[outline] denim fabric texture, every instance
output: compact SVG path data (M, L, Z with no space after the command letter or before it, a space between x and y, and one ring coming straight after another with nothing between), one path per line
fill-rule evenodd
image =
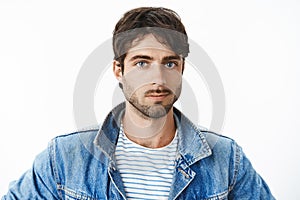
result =
M50 200L54 199L79 200L113 200L126 199L124 190L120 175L117 169L114 153L118 137L121 119L126 105L122 103L111 111L101 126L78 131L67 135L58 136L49 142L48 148L37 156L31 169L25 173L20 179L11 183L7 194L1 200L24 199L43 199ZM174 107L174 116L179 138L178 149L172 187L168 199L187 200L199 199L204 200L223 200L227 199L248 200L265 200L274 199L267 185L260 175L254 170L250 162L235 141L229 138L198 127L189 120L178 110Z

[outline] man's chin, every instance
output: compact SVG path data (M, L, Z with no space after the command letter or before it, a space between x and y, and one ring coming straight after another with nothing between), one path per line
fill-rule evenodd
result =
M150 106L145 110L142 111L142 113L146 116L150 118L157 119L161 118L166 116L172 107L172 105L170 105L164 106L160 104L156 104L151 106Z
M164 117L165 117L172 107L172 105L168 105L164 106L160 103L155 104L151 105L143 105L134 103L130 101L129 102L136 110L136 111L140 113L140 115L146 118L158 119Z

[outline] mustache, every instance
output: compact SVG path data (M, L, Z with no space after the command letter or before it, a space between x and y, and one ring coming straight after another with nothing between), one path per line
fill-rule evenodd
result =
M145 92L145 95L153 94L154 93L158 94L163 93L167 93L171 94L173 92L171 90L167 89L155 89L153 90L149 90Z

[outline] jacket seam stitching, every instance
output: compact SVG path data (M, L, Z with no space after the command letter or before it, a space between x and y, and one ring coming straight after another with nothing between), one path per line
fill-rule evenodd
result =
M221 198L222 199L223 199L228 196L229 191L228 193L228 191L223 191L225 192L222 192L218 194L216 194L216 196L208 198L203 199L205 200L217 200Z
M50 155L49 155L52 167L53 173L54 173L54 177L57 187L58 194L62 200L62 194L60 190L59 189L59 184L60 186L59 181L58 170L56 168L56 161L55 150L55 146L54 148L55 143L54 138L50 143L49 150L50 148Z
M235 162L233 163L235 164L234 171L234 175L232 184L229 187L229 191L231 191L236 183L238 175L240 168L241 153L241 149L239 148L237 144L235 144L236 150Z

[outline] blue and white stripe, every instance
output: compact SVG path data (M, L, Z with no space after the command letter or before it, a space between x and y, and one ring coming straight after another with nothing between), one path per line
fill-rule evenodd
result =
M165 147L153 149L141 146L128 139L121 128L116 149L116 157L117 167L121 175L126 194L127 199L131 200L146 199L168 199L173 177L175 166L175 159L177 151L177 142L178 144L177 132L171 143Z

